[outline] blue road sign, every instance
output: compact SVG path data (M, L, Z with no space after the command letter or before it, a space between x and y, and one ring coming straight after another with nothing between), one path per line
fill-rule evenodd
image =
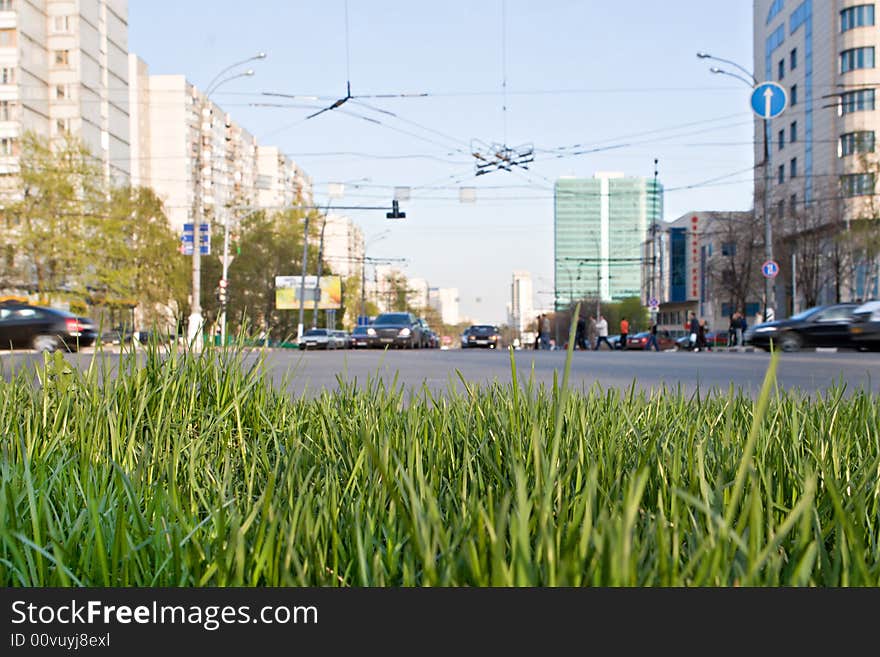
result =
M769 261L764 262L761 269L764 277L769 278L774 278L778 275L779 271L779 264L772 260L767 260Z
M753 110L759 117L766 120L774 118L780 115L785 109L787 105L787 94L784 87L774 82L766 82L757 86L752 93L750 103Z
M183 232L186 233L190 233L190 234L194 232L194 223L185 223L183 226ZM201 223L201 231L203 234L208 232L210 226L206 223Z
M181 253L185 255L189 256L193 255L193 246L191 242L182 243L181 249ZM200 251L200 255L210 255L210 245L202 244Z

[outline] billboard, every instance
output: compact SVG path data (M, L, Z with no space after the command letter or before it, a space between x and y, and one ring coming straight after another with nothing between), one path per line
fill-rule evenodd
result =
M340 276L322 276L320 280L320 290L316 290L317 276L306 276L304 294L305 310L310 310L314 308L315 299L318 295L318 310L324 310L337 309L341 308L341 281ZM277 310L299 310L302 276L275 276L275 304Z

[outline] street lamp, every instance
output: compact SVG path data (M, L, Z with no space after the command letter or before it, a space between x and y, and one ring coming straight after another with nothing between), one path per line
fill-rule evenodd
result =
M763 118L763 153L764 185L762 201L764 220L765 261L773 261L772 230L769 212L770 181L769 158L769 118ZM698 52L697 57L701 59L710 59L731 65L743 72L748 77L716 67L709 68L711 73L732 77L746 84L753 89L758 86L758 80L752 73L735 62L713 56L705 52ZM774 284L771 278L765 276L765 283L763 317L767 317L768 308L775 309L776 304Z
M369 245L387 238L390 233L390 229L387 229L373 236L369 241L365 242L361 266L362 271L361 284L361 316L366 318L365 283L366 264L368 260L367 255L367 249Z
M188 343L195 352L200 352L203 346L201 337L203 321L200 298L201 254L202 193L201 189L202 167L202 155L204 144L203 130L205 115L211 95L222 85L239 78L254 76L253 69L223 78L226 73L239 66L251 61L265 59L266 55L263 51L254 56L230 65L220 71L206 88L198 105L198 140L196 154L193 230L192 277L192 293L191 312L188 325Z

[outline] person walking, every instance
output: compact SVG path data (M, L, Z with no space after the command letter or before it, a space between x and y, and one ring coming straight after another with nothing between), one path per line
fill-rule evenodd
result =
M538 315L536 321L536 335L533 348L535 350L540 349L541 339L542 315Z
M707 328L705 319L700 319L698 323L697 330L696 351L708 351L709 347L706 338Z
M629 323L626 317L622 317L620 324L620 349L625 350L627 346L627 339L629 331Z
M596 326L596 319L591 315L587 326L587 338L586 348L589 350L593 349L593 346L596 342L597 331Z
M583 317L578 317L576 325L575 342L575 349L586 349L585 338L586 327L586 323Z
M699 328L699 321L697 320L695 312L691 311L689 314L689 320L685 328L689 331L689 344L691 349L696 349L697 345L697 340Z
M654 350L658 352L660 351L657 339L658 328L656 318L651 322L651 326L648 339L648 340L643 350L649 350L653 347Z
M549 319L546 314L542 314L541 331L541 348L550 350L550 334L551 328Z
M729 324L727 338L727 347L729 348L733 347L737 345L736 338L736 327L738 319L738 312L733 312L730 316L729 320Z
M737 321L735 327L736 342L738 351L742 351L744 346L744 334L747 329L747 323L743 312L738 312Z
M597 338L596 343L595 350L598 350L603 342L607 345L609 349L613 351L613 347L608 339L608 324L603 315L599 315L599 319L596 323Z

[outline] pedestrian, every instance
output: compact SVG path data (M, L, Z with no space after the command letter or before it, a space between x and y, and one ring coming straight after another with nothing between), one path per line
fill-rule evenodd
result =
M597 330L596 329L596 320L594 317L590 316L587 328L587 340L586 349L592 349L594 344L596 343Z
M706 319L700 319L697 326L697 330L696 351L704 350L708 352L709 348L706 337L707 332Z
M736 336L736 328L738 321L738 317L739 313L735 311L730 315L729 322L728 332L727 337L727 347L729 348L737 345Z
M775 320L775 312L773 308L772 307L768 307L766 311L765 323L766 322L771 322Z
M627 345L627 340L629 329L629 323L626 317L622 317L620 324L620 349L625 350Z
M542 315L538 315L536 321L536 335L533 348L534 350L538 350L540 348L541 340Z
M699 328L699 322L694 311L689 312L689 320L686 326L687 330L690 332L689 337L689 345L691 349L696 349L697 345L697 340Z
M599 350L600 346L603 342L607 345L609 349L613 351L613 347L608 339L608 324L603 315L599 315L599 319L596 323L597 338L596 343L595 350Z
M586 325L585 319L582 317L578 317L576 325L575 344L575 349L586 349L585 341Z
M542 314L541 331L541 345L542 349L551 349L550 340L550 334L551 328L549 319L546 314Z
M737 346L739 351L741 351L744 345L744 335L747 328L747 323L743 312L738 312L737 322L735 328Z
M659 346L657 340L658 328L656 319L652 320L648 340L643 350L650 350L653 345L654 350L660 352Z

